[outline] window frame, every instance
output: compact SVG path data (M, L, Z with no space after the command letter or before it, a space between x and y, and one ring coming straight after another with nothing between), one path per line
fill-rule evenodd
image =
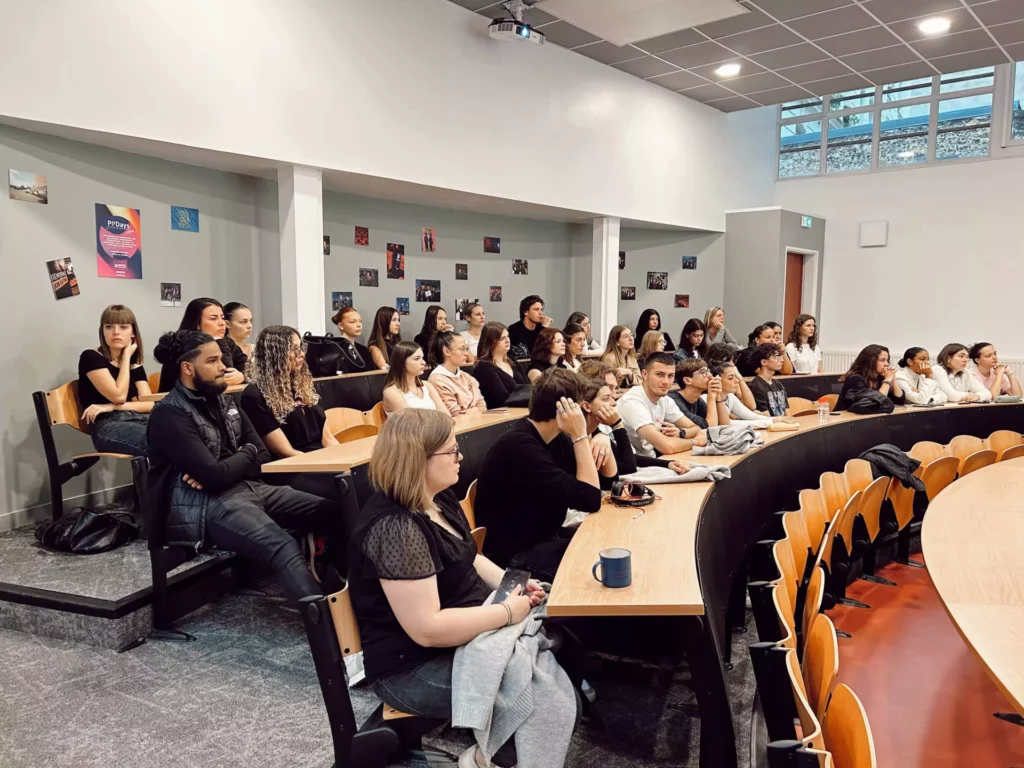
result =
M1008 75L1005 79L1007 84L1005 98L1005 102L1001 98L999 103L1005 103L1005 118L1002 122L1002 129L1001 134L1003 147L1024 146L1024 137L1014 139L1012 136L1013 104L1016 81L1016 72L1018 63L1024 64L1024 61L1020 62L1016 61L1008 65Z
M992 84L976 88L941 93L942 77L961 76L961 72L933 74L930 94L898 101L883 101L883 88L893 83L875 85L873 105L830 111L831 98L843 94L826 94L821 96L821 111L812 115L782 117L783 105L778 105L775 146L775 172L777 181L843 176L879 172L886 172L991 159L998 141L1003 146L1024 145L1024 137L1011 140L1012 102L1016 64L995 64ZM936 159L939 111L941 102L990 94L992 98L988 150L985 154L943 159ZM879 146L882 111L930 103L927 142L927 159L922 162L879 166ZM830 120L865 112L872 112L871 159L869 167L846 170L828 170L827 155ZM782 154L781 131L785 125L816 120L820 120L822 126L819 149L820 159L818 173L798 176L780 176L780 163ZM1000 98L1001 88L1009 91L1005 110L1001 108L1004 99ZM982 66L963 71L969 72Z

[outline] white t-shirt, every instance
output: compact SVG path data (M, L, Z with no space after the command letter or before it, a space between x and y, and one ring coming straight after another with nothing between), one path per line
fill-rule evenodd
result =
M785 350L793 365L795 374L807 374L818 373L819 365L822 360L821 345L813 349L807 344L803 344L799 352L795 344L791 342L786 345Z
M474 338L467 329L463 331L459 333L466 341L469 347L469 351L474 357L478 356L479 337Z
M685 415L669 396L662 397L655 403L649 399L642 386L634 386L618 400L616 407L624 423L631 443L638 454L654 458L657 454L652 444L639 436L638 430L646 425L666 423L674 424Z
M741 420L745 422L745 426L749 426L755 429L767 429L772 423L772 418L764 416L747 408L739 398L734 394L730 393L726 397L724 402L732 420ZM700 397L706 401L708 396L705 394Z

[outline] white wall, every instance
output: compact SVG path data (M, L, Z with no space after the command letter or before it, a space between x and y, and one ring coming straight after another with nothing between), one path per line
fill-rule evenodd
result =
M0 531L29 516L11 513L47 503L46 468L31 398L32 391L50 389L77 377L77 361L81 350L96 346L100 312L111 303L124 303L134 310L139 320L148 372L158 370L151 353L161 332L177 328L184 309L160 307L159 282L181 282L183 299L207 295L224 301L239 300L254 308L257 326L262 326L261 295L275 284L266 285L257 260L261 238L255 218L254 197L259 183L250 178L163 162L0 126L0 173L12 168L48 176L49 205L41 205L0 198L0 278L4 299L4 322L0 324L0 347L4 352L4 374L0 379L0 435L4 451L0 467ZM143 280L97 278L94 221L95 202L141 209ZM80 296L54 300L45 262L70 255L82 290ZM65 498L131 481L126 467L115 476L110 462L65 486ZM199 234L171 230L169 205L199 208ZM67 428L57 427L57 444L63 457L92 450L90 439ZM35 510L48 515L48 507Z
M631 219L715 230L724 230L724 210L766 204L771 198L774 109L726 115L560 47L493 42L486 37L486 19L445 0L188 0L170 4L157 0L107 0L102 9L76 0L53 0L45 3L7 3L4 9L5 49L0 61L0 114L329 169L342 170Z
M1024 158L1010 158L851 176L777 182L774 201L785 209L826 218L821 328L823 346L831 350L856 351L868 343L884 343L897 355L912 345L925 346L935 355L944 344L954 341L967 344L982 340L994 343L1002 357L1024 358L1024 339L1021 335L1020 290L1024 282L1024 248L1021 237L1020 179L1024 173ZM888 248L858 248L860 221L889 220Z

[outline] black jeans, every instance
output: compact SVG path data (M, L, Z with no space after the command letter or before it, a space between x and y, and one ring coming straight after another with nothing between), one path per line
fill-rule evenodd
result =
M100 414L93 425L91 433L93 443L97 451L126 454L134 456L144 456L148 454L147 433L149 414L130 411L115 411L108 413Z
M445 650L436 657L410 670L377 680L372 683L373 690L384 703L403 712L433 719L446 720L452 716L452 676L455 648ZM562 629L563 641L555 656L572 681L576 695L576 726L578 727L582 712L582 702L578 691L582 681L582 646L572 633ZM498 749L491 759L494 764L503 768L510 768L516 764L517 756L513 737Z
M242 557L254 560L268 567L293 602L310 595L322 595L320 587L312 575L297 542L282 526L300 531L322 533L342 544L343 529L334 502L286 487L271 486L258 481L241 482L210 500L206 520L206 536L208 541L220 548L233 551Z

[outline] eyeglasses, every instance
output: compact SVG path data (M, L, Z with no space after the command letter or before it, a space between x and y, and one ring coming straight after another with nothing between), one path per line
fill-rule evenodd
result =
M698 375L709 377L710 375L710 370L707 368L702 368L695 373Z
M294 353L300 353L304 355L306 354L308 347L307 342L303 342L298 345L291 345L290 350Z
M457 461L461 460L462 455L461 450L457 445L455 448L449 451L437 452L429 455L428 458L439 456L451 456Z

